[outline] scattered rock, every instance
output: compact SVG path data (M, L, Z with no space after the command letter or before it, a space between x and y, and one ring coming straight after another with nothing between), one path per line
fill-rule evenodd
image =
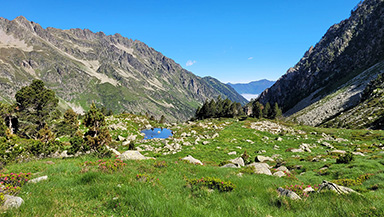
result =
M324 180L320 186L319 187L318 192L321 192L325 190L330 190L336 192L338 194L342 194L357 193L352 189L342 186L340 186L334 183L330 182Z
M121 141L122 142L126 140L125 138L119 135L118 134L117 141Z
M30 183L36 183L41 181L49 179L48 178L48 176L41 176L43 177L39 177L28 181Z
M203 141L203 145L205 145L209 144L209 141Z
M308 187L304 189L303 192L309 194L310 193L314 193L315 191L312 187Z
M279 137L275 139L278 141L283 141L283 138Z
M130 150L127 151L119 155L118 158L122 160L140 160L153 159L155 158L146 157L143 155L138 151Z
M363 153L359 152L352 152L353 155L365 156Z
M8 195L4 195L4 201L5 201L3 205L4 208L7 209L15 208L19 208L24 201L23 200L21 197L14 196Z
M116 150L112 148L107 145L106 146L106 147L108 150L113 152L114 154L119 156L121 153Z
M199 160L194 158L190 155L188 155L188 156L181 159L189 162L193 164L197 164L202 165L204 164Z
M238 153L235 151L231 152L229 152L228 155L236 155Z
M276 171L280 171L288 173L290 173L289 169L288 168L284 166L281 166L277 168Z
M230 164L227 164L223 166L220 167L222 168L238 168L240 167L232 163L228 163Z
M329 152L331 153L329 154L340 155L346 154L346 151L342 150L334 150Z
M272 158L259 155L255 157L255 162L264 162L269 161L274 162L274 158L273 160Z
M240 167L246 166L245 165L244 161L242 157L240 157L230 160L229 161L236 165L238 165Z
M273 176L275 176L282 177L287 175L282 171L278 171L274 173Z
M331 144L327 142L323 142L322 144L321 142L321 145L331 149L335 149L334 148Z
M301 200L301 198L294 192L290 190L289 190L279 187L277 190L280 196L284 196L288 197L293 200Z
M250 164L246 167L254 167L256 175L257 174L261 174L272 175L271 171L269 169L269 165L265 163L254 163Z
M300 153L305 151L301 149L300 149L292 149L289 151L296 153Z
M51 165L55 164L55 163L51 161L48 161L44 163Z
M310 147L310 146L311 145L307 144L304 143L300 145L299 149L301 149L307 152L311 152Z
M235 147L238 149L242 149L243 148L239 146Z
M280 148L280 147L276 145L275 144L273 149L275 150L279 150Z

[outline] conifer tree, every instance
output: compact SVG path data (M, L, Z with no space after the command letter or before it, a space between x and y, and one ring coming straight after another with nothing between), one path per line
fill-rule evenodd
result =
M271 111L271 107L269 102L267 102L263 110L263 117L266 118L271 118L271 113L272 113Z
M33 80L31 84L28 86L21 88L15 95L17 107L17 113L21 127L22 133L28 137L35 137L38 131L41 129L52 119L51 114L55 111L58 104L58 100L55 95L55 92L45 87L44 82L40 80Z
M258 118L258 119L262 118L263 114L262 109L262 104L257 101L254 101L252 109L252 115L254 118Z

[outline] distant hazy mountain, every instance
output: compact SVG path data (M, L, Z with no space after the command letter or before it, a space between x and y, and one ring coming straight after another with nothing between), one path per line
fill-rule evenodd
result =
M230 100L244 103L246 100L236 92L228 89L226 85L218 81L212 82L199 77L184 69L178 64L142 42L123 37L119 34L111 35L106 35L102 32L94 33L86 29L75 29L63 30L49 27L45 29L21 16L11 21L0 17L0 101L10 102L14 100L15 93L22 87L30 84L33 79L42 79L49 88L55 91L60 100L61 107L71 107L80 112L88 107L92 101L105 106L115 112L121 112L148 113L158 118L164 114L169 121L186 120L193 115L197 107L203 103L206 99L215 98L219 95Z
M251 98L255 98L260 94L266 89L272 86L275 82L276 81L272 81L264 79L263 80L255 81L248 83L236 83L234 84L230 83L226 83L232 87L240 94L249 101Z

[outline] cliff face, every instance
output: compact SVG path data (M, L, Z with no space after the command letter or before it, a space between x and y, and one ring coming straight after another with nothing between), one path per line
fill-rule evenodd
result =
M63 105L71 106L79 111L87 109L92 100L117 112L148 112L158 117L163 114L171 121L184 120L192 116L197 106L208 98L214 98L221 94L223 98L227 97L234 101L245 103L245 99L235 92L223 93L201 78L184 69L173 61L140 41L125 38L118 34L108 36L101 32L94 33L86 29L77 29L63 30L52 28L43 29L39 24L29 21L23 17L19 17L11 21L0 17L0 101L12 101L17 90L30 83L32 79L42 79L49 88L53 89L60 98ZM219 87L226 86L219 82Z
M262 103L268 102L273 103L277 102L284 110L286 117L294 114L323 99L325 99L343 88L348 88L351 84L359 86L358 90L354 94L338 95L342 98L347 96L344 100L354 96L358 97L370 80L375 78L382 70L375 70L376 75L369 72L370 76L363 74L369 69L384 60L384 0L365 0L352 10L350 18L332 26L315 47L311 47L300 61L276 82L273 86L262 93L259 99ZM330 110L337 110L337 113L327 114L322 115L316 123L311 123L303 119L302 122L313 125L317 125L343 111L351 108L357 105L361 101L356 100L347 100L349 104L342 103ZM305 119L310 120L318 114L314 113ZM295 115L298 119L306 112L302 112L301 115ZM363 77L368 80L358 79ZM356 83L356 78L361 83ZM317 105L321 111L321 105Z

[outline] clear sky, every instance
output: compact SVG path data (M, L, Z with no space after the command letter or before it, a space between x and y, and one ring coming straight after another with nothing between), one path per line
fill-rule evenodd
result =
M223 82L247 82L262 79L276 80L299 61L309 47L316 44L326 32L330 26L349 17L351 11L361 0L234 0L230 1L224 0L121 0L116 1L84 0L0 0L0 16L11 20L22 14L29 20L40 24L43 28L52 27L63 29L78 28L87 28L94 32L101 31L108 35L118 33L126 37L139 40L174 60L188 70L200 76L212 76Z

